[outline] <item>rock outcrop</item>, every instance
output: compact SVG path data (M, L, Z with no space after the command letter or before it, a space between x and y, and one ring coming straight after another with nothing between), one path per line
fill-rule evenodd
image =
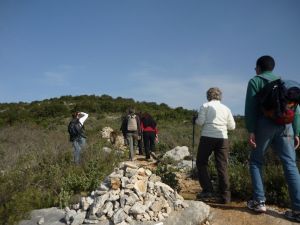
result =
M190 156L190 154L187 146L178 146L173 149L172 149L164 154L163 158L170 158L175 161L180 161L184 159L185 157Z

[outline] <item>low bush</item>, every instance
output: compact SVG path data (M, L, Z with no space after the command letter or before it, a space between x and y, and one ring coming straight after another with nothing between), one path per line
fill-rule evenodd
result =
M160 176L162 180L162 182L168 185L172 188L178 192L180 192L180 187L179 182L176 176L175 172L177 172L177 170L165 163L161 162L162 163L159 163L155 171L153 171L156 175Z
M30 137L30 127L21 129L27 132L30 143L35 143L35 145L27 145L27 141L22 142L21 146L26 148L21 148L17 155L12 158L16 162L5 169L0 176L0 218L1 224L14 224L19 220L26 217L29 211L33 209L51 207L55 206L64 207L74 203L74 196L86 192L90 192L96 189L105 176L109 174L117 163L122 160L122 156L116 154L114 150L109 154L102 151L104 144L103 139L98 139L96 135L89 137L89 145L84 149L82 157L82 163L78 166L73 163L72 149L70 143L68 149L62 149L58 147L66 144L56 145L59 140L66 143L69 141L62 138L53 139L56 143L43 139L44 132L48 132L48 137L53 137L56 131L33 132L37 137ZM9 136L5 136L5 140L9 142L14 140L10 140ZM35 138L42 140L34 142L30 141Z
M124 154L119 154L108 143L101 139L101 128L108 126L116 130L120 129L122 114L130 107L135 107L137 111L148 112L156 119L158 125L160 142L156 146L157 154L161 155L177 146L188 146L192 157L195 158L200 135L200 128L196 126L193 135L193 127L191 122L192 116L195 112L180 107L173 109L165 104L160 104L134 101L133 99L113 98L107 95L97 96L68 96L29 103L22 103L0 104L0 225L13 224L25 217L30 210L40 208L56 206L63 207L78 201L78 196L85 195L96 188L105 176L109 174L119 161L124 160ZM234 131L229 132L230 147L229 172L232 193L233 197L243 200L251 198L251 183L248 166L250 149L247 143L247 134L244 126L243 117L236 117L237 127ZM266 195L268 202L287 206L289 201L288 192L279 160L270 151L266 158L266 166L263 171L265 184ZM66 127L70 119L70 112L75 110L86 111L90 115L85 124L88 144L82 155L82 164L78 166L73 165L72 146L68 139ZM180 187L173 168L166 165L172 161L160 163L154 172L162 177L162 181L178 191ZM213 156L208 164L213 184L217 187L218 179ZM103 145L112 148L111 154L102 152ZM197 174L194 169L193 176Z
M249 169L249 156L251 151L251 147L246 143L248 142L244 139L240 140L237 140L231 145L228 170L230 180L232 197L239 200L244 201L251 199L252 195L252 190L251 179ZM262 171L263 175L264 184L267 203L272 204L276 204L283 207L288 207L290 202L287 186L284 176L282 167L280 162L277 156L269 149L266 154L265 160L265 164ZM209 161L209 171L215 190L218 190L218 178L213 154Z

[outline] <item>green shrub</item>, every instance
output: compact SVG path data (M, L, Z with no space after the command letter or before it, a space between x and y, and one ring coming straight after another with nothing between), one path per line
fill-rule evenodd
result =
M249 160L249 155L251 151L251 147L248 144L247 140L245 139L243 140L234 142L231 147L230 150L229 160L230 164L238 164L240 163L247 164Z
M230 181L232 197L237 199L244 200L248 200L252 195L252 191L251 178L249 170L249 155L252 150L245 139L237 140L231 145L228 170ZM286 208L289 204L289 197L287 187L282 168L281 164L277 156L269 149L267 152L265 159L265 164L263 168L263 176L265 191L266 196L268 203L277 204ZM208 169L215 189L218 190L218 179L213 154L209 161Z
M76 202L79 196L96 189L100 183L126 155L117 153L106 141L101 139L100 132L103 127L109 126L118 131L121 124L121 117L129 107L135 107L137 111L148 112L156 119L158 126L160 143L156 145L157 152L159 156L177 146L188 146L192 156L195 158L200 135L200 127L195 126L194 140L195 142L192 147L193 129L191 121L192 116L195 112L180 107L173 109L165 104L157 104L153 102L139 102L121 97L113 98L107 95L97 96L67 96L28 103L18 103L0 104L0 220L0 224L13 224L25 216L31 209L55 206L63 207ZM229 133L230 146L229 173L233 197L245 200L252 196L251 184L248 166L248 160L251 150L247 143L247 133L244 127L243 116L235 117L237 124L237 128ZM264 171L265 186L267 198L269 202L286 206L289 201L287 189L279 159L269 152L266 156L267 164ZM66 127L70 119L70 112L74 110L85 111L89 113L89 118L85 123L87 138L87 146L83 152L81 165L77 166L73 164L72 146L69 140ZM159 163L156 173L162 177L162 181L179 191L179 184L175 174L176 170L166 165L174 162L167 161ZM213 156L209 163L209 169L213 183L217 187L218 180ZM112 153L108 154L102 151L103 145L112 148Z
M266 197L269 203L277 204L281 206L286 207L289 205L289 196L286 181L285 181L282 167L277 165L271 165L266 167L264 173L265 183Z
M234 164L229 164L228 172L229 174L231 189L232 196L235 198L243 200L247 200L251 198L252 192L251 180L249 172L248 165L246 164L241 163L238 163Z
M14 224L23 218L26 218L31 210L39 208L46 208L50 207L54 205L53 197L53 193L51 193L38 187L30 186L32 187L27 187L22 190L23 191L15 192L10 196L10 201L8 201L4 204L0 204L0 218L1 224Z
M15 165L8 168L0 175L0 218L1 224L13 224L19 220L26 217L27 213L32 209L56 206L63 207L73 203L74 196L84 192L90 192L96 189L105 176L109 174L122 157L117 156L114 150L109 154L104 154L102 150L104 143L95 136L90 136L88 147L84 149L82 157L83 161L82 165L76 166L72 161L72 146L68 144L70 150L64 150L60 148L66 144L56 144L52 140L69 142L64 138L55 137L56 139L40 141L43 133L39 132L35 133L38 137L31 137L27 127L27 130L22 147L27 146L27 149L22 148L18 156L15 161ZM52 137L56 131L49 131L47 137ZM26 139L38 146L31 145L26 145ZM4 139L10 141L8 134Z
M167 165L169 164L159 163L156 169L156 171L154 171L155 174L161 177L163 183L167 184L168 185L172 188L178 192L180 192L180 187L179 182L177 178L175 173L177 170L169 166Z

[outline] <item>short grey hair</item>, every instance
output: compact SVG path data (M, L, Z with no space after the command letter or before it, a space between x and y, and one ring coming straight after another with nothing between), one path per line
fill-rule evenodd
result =
M207 93L207 99L208 101L215 100L219 100L219 102L222 98L222 91L217 87L213 87L208 89L206 95Z

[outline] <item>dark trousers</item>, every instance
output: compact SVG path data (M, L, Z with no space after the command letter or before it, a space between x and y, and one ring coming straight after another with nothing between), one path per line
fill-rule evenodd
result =
M218 175L219 183L219 187L221 194L222 200L230 200L231 196L229 178L227 169L228 165L228 154L229 148L228 143L228 139L218 138L204 137L202 136L199 143L196 163L199 175L199 181L203 191L213 192L213 187L208 170L208 164L209 156L214 152L215 159L215 163Z
M143 137L144 147L147 160L149 157L150 159L150 151L152 151L152 153L155 149L155 132L149 132L145 131L144 133L143 131Z
M143 143L142 136L138 141L138 145L139 155L143 155L142 144L143 144L142 141Z

